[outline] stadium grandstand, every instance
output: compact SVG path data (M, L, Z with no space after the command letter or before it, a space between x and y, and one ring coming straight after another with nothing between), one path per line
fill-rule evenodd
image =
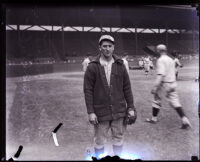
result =
M141 6L137 7L101 6L97 7L91 6L58 6L58 7L39 5L10 5L6 6L6 52L7 76L17 75L21 75L20 71L25 67L33 67L37 64L43 64L45 72L51 71L58 71L62 69L67 70L81 70L81 63L84 57L89 55L93 56L98 54L98 40L101 35L107 33L113 36L116 41L116 46L115 50L116 54L121 55L128 54L130 62L136 60L132 64L137 64L137 59L133 59L145 55L143 48L148 45L156 45L160 43L164 43L168 46L169 52L177 49L183 58L186 56L198 57L199 51L199 23L196 8L191 6L172 7L168 6ZM62 63L64 68L60 67Z

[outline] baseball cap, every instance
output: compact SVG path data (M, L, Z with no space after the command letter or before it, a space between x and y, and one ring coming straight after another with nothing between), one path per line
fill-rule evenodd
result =
M112 36L108 35L102 35L99 40L99 44L104 40L108 40L112 42L113 44L115 42L114 38Z
M156 46L157 50L162 51L167 51L167 49L166 45L162 44L160 44Z

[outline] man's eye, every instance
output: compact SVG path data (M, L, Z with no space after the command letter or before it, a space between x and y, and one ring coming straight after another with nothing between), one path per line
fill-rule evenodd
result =
M111 48L113 46L111 45L104 45L103 48L107 48L107 47Z

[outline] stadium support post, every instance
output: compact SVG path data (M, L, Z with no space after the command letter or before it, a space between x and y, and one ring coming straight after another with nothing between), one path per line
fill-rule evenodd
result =
M168 25L166 25L166 45L168 48Z
M135 50L135 55L137 55L137 48L138 50L137 46L138 42L137 35L137 26L135 26L135 48L136 52Z
M195 39L195 15L193 10L193 19L192 32L192 54L194 54L194 51L195 47L194 49Z
M64 31L64 27L62 23L62 56L64 60L65 58L65 44Z

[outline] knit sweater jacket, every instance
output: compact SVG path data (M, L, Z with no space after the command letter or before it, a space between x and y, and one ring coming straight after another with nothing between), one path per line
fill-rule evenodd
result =
M97 55L89 64L85 73L84 78L84 87L85 101L87 109L87 113L89 114L91 113L95 113L97 117L98 121L102 121L115 120L126 116L127 110L131 110L131 109L135 110L133 96L129 76L125 67L122 60L117 56L113 54L113 57L115 61L112 65L111 75L110 82L110 87L108 84L106 77L104 68L100 63L99 58L100 60L100 55Z

